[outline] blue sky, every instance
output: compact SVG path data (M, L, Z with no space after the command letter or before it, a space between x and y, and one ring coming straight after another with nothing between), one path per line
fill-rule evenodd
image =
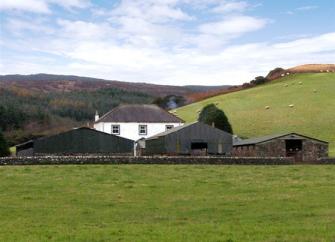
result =
M266 75L268 71L276 67L289 67L309 63L335 63L335 1L331 0L213 0L109 0L0 0L1 23L0 36L0 74L22 74L45 73L81 75L114 80L163 84L184 85L190 84L207 85L240 84L246 82L259 75Z

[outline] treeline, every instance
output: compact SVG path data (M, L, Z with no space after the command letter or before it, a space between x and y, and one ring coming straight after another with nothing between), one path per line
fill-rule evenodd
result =
M123 103L152 103L155 98L149 95L138 92L130 92L113 88L90 91L61 92L45 93L30 91L15 87L9 87L0 89L0 128L6 135L10 145L27 140L35 136L39 136L37 130L42 130L47 132L51 124L56 125L61 120L71 120L71 121L84 124L93 120L96 109L102 114L108 111L112 108Z

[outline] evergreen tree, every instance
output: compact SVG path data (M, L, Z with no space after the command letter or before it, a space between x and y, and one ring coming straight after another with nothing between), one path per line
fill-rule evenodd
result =
M227 117L223 111L218 108L213 104L210 104L204 107L199 115L198 121L205 123L209 125L213 125L214 124L216 128L220 129L229 133L233 134L233 130L231 125Z
M0 129L0 157L5 156L6 156L10 155L9 148L7 143Z

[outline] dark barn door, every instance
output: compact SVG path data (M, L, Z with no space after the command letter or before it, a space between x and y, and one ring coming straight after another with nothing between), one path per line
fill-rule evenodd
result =
M205 155L203 156L207 155L208 148L208 144L205 142L192 142L191 145L191 154L194 155Z
M302 155L302 140L287 140L285 141L286 145L286 156L289 157L293 157L295 160L295 162L301 162L303 158Z

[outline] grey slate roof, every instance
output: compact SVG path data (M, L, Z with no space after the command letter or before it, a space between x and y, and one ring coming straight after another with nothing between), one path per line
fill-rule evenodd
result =
M174 115L155 105L146 105L137 104L133 105L122 105L115 108L110 111L101 117L96 123L103 122L135 122L140 123L138 122L149 123L184 123L184 121Z
M317 139L303 135L297 133L293 133L289 132L291 133L286 133L270 135L265 136L261 137L247 139L243 140L239 140L235 142L234 142L233 146L234 146L252 145L262 143L268 141L286 136L293 135L295 135L300 136L305 138L315 140L324 143L328 143L328 142Z

